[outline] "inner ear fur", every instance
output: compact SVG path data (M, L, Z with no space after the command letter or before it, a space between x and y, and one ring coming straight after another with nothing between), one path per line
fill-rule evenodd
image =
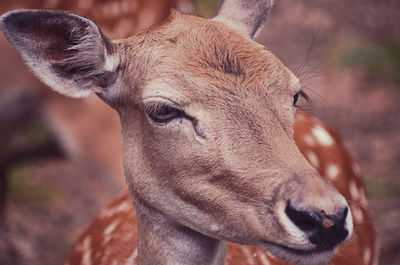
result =
M21 55L25 62L36 75L45 83L57 91L66 95L74 97L84 97L94 92L102 93L115 82L115 72L119 63L118 56L112 43L101 31L97 25L88 18L64 11L36 10L20 10L10 12L1 17L0 26L7 38Z

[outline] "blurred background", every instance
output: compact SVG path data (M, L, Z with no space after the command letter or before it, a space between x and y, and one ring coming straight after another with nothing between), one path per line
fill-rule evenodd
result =
M0 264L62 264L75 241L99 210L124 188L120 149L119 122L115 113L94 96L86 99L74 100L62 97L42 85L30 74L1 33L0 36ZM371 214L381 242L380 264L389 265L399 264L400 256L400 24L400 0L338 0L334 1L312 0L287 0L277 2L269 18L267 25L256 39L275 54L294 72L301 78L305 92L312 98L312 104L303 104L303 108L319 118L338 131L349 151L362 168ZM101 27L107 36L114 38L126 37L161 21L167 16L171 8L178 8L187 12L194 12L206 17L211 17L219 5L219 0L1 0L0 13L17 8L54 8L74 11L94 19Z

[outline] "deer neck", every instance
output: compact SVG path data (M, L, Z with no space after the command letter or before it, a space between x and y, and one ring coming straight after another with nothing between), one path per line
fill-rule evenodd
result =
M152 264L174 264L178 265L182 264L189 265L224 265L226 250L226 242L211 238L179 224L171 220L161 213L139 201L134 199L134 203L138 222L138 254L139 264L143 265Z

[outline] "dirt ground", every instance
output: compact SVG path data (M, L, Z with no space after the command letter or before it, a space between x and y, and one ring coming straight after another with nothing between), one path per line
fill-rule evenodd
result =
M400 258L400 140L400 80L400 5L398 1L361 1L353 0L323 1L289 0L278 2L272 12L267 25L256 39L274 53L300 77L305 91L311 98L313 103L309 105L303 102L303 107L337 130L356 161L360 163L365 179L365 186L375 226L381 242L380 265L398 265ZM85 160L76 160L61 151L55 156L45 156L40 159L30 159L4 166L9 187L0 234L0 264L62 264L66 258L72 245L100 208L107 204L121 190L121 185L98 165ZM42 131L36 132L36 126L49 128L39 111L31 123L20 127L12 141L19 143L25 141L27 129L35 131L33 138L41 139ZM46 142L58 138L51 133L46 132Z

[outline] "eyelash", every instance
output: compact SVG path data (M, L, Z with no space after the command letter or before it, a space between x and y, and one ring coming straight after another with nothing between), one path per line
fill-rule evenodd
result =
M178 109L169 105L165 104L151 104L146 107L145 111L149 118L155 122L161 124L165 124L175 119L180 118L189 118L184 111ZM299 97L303 97L307 102L311 102L311 100L307 94L302 90L298 90L293 97L294 98L293 103L294 108L299 106L297 104Z
M299 96L303 98L308 102L310 103L311 101L310 97L302 90L297 91L293 97L294 98L293 102L293 106L295 107L298 107L297 103L299 98Z
M146 107L145 111L149 118L153 121L160 124L165 124L175 119L180 118L188 118L188 117L185 112L169 105L165 104L151 104Z

